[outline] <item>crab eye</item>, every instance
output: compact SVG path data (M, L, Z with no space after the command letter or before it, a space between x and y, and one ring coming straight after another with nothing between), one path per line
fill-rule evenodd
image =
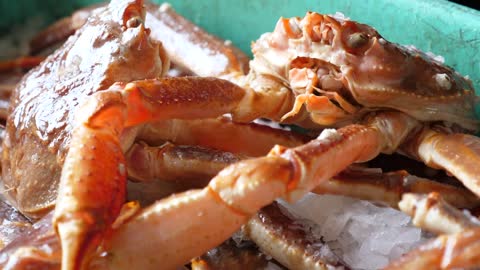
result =
M346 44L349 48L356 49L360 48L367 44L369 40L369 38L367 34L360 32L355 32L357 33L352 33L348 38Z
M126 27L131 28L135 28L139 26L143 23L143 21L139 16L135 16L131 18L126 22Z

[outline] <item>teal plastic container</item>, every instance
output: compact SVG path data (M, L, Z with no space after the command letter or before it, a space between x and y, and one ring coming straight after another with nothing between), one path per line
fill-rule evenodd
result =
M352 19L374 26L386 39L402 44L411 44L422 50L431 52L445 57L446 63L473 80L477 93L480 93L480 12L443 0L296 0L171 0L170 2L178 12L209 31L225 39L231 40L239 47L248 53L251 41L256 40L262 33L272 31L279 17L302 16L309 10L324 13L329 13L341 12ZM4 35L12 25L17 24L32 16L43 16L47 22L68 14L79 7L94 3L102 2L93 0L70 0L66 1L50 0L41 1L37 0L1 0L1 7L0 29Z

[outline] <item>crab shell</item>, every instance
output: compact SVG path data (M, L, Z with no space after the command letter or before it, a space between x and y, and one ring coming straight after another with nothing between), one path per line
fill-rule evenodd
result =
M163 47L149 38L150 30L145 28L139 21L144 16L143 11L136 8L138 4L133 0L123 2L108 9L104 8L97 11L101 15L90 17L85 27L78 31L59 49L51 55L39 66L24 77L15 90L12 96L10 114L7 122L5 139L3 143L2 164L2 177L4 193L12 204L24 214L32 218L42 217L55 203L62 165L67 152L73 126L75 108L93 93L107 89L115 82L127 82L140 79L156 78L162 76L168 69L169 62Z
M292 71L307 70L310 78L315 76L314 95L321 95L326 92L335 92L356 108L352 111L346 110L344 119L336 119L336 123L360 117L361 112L389 108L404 112L421 121L442 121L452 124L456 124L465 129L472 131L478 130L478 122L475 118L474 108L477 101L471 81L451 69L432 57L413 48L401 46L387 41L374 29L370 26L351 21L341 16L332 16L309 12L304 18L281 18L272 33L266 33L252 45L254 59L251 63L251 69L256 73L275 77L284 82L298 95L308 92L306 84L296 87ZM320 113L308 109L303 111L311 116ZM334 102L340 109L344 110L340 104Z

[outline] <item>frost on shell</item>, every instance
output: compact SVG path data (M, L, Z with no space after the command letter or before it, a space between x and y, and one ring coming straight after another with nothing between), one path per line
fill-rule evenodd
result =
M322 131L318 137L319 140L329 139L333 140L337 140L341 138L341 134L336 131L338 130L334 129L327 128Z
M452 85L450 81L450 79L447 74L443 73L438 74L434 75L434 78L438 85L442 88L446 90L447 90L451 89Z

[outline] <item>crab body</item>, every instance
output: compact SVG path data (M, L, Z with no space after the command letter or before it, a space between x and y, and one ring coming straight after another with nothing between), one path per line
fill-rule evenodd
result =
M13 94L10 115L7 126L2 162L3 184L10 201L22 212L31 217L40 217L51 208L56 199L61 169L69 145L74 119L74 111L89 95L107 88L115 82L158 77L168 68L168 61L160 44L148 40L147 30L143 26L125 28L126 22L118 21L122 14L110 14L105 10L99 13L111 19L99 19L93 16L86 27L79 31L64 44L62 49L58 50L39 66L30 72L18 85ZM122 17L134 20L138 19L141 14L127 14ZM119 9L111 12L125 12Z
M253 44L252 49L255 57L250 67L255 73L274 77L290 86L296 95L298 105L289 115L293 115L300 110L300 106L303 102L312 120L318 124L333 125L359 119L367 111L391 109L406 113L423 122L435 122L442 121L460 126L467 130L474 131L478 129L478 122L475 118L474 107L477 101L471 81L424 53L415 49L405 47L389 42L370 26L354 22L338 16L321 15L317 13L308 13L302 18L280 19L272 33L265 34Z

